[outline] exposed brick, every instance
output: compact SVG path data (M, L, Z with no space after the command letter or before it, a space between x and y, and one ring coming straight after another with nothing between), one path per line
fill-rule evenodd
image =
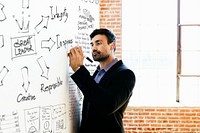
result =
M123 119L125 127L126 133L129 133L131 129L132 131L130 132L144 133L148 133L146 132L153 133L200 133L200 116L196 115L199 113L195 113L192 108L189 109L185 107L179 108L181 107L162 107L164 108L158 107L128 107L126 111L125 110L126 117ZM196 112L200 112L200 106L199 109L195 108ZM129 117L129 112L133 112L130 114L133 114ZM127 124L126 121L128 118L129 122ZM185 112L183 113L176 113L178 112ZM131 125L131 118L133 123ZM131 116L133 115L136 117Z
M116 33L117 41L116 47L117 47L115 55L120 59L122 58L121 49L121 0L101 0L100 3L100 27L103 28L108 28L115 32Z

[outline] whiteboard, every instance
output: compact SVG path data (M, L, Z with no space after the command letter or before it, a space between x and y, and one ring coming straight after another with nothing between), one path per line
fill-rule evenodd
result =
M16 0L1 0L0 3L0 133L76 133L81 120L81 109L83 97L82 94L70 77L72 71L69 65L67 54L68 50L73 46L78 45L82 46L85 55L91 57L91 51L89 34L95 29L99 27L99 0ZM93 73L97 65L87 61L84 61L85 66Z

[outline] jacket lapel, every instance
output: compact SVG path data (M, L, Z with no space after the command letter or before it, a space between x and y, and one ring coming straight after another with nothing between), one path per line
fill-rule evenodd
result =
M114 72L123 64L121 60L119 61L115 64L106 72L102 78L99 83L103 82L108 76Z

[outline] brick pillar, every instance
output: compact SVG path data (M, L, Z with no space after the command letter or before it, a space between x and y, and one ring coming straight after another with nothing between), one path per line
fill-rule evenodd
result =
M100 27L103 28L107 28L114 32L116 36L117 40L117 42L116 47L117 45L116 54L116 58L117 56L120 60L122 56L121 51L122 51L121 46L121 33L122 29L121 25L121 0L100 0Z

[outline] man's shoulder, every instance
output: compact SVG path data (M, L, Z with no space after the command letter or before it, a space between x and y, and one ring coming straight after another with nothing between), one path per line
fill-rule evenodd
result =
M111 71L115 73L119 72L123 72L121 73L126 72L134 75L134 72L124 64L122 60L120 60L112 67Z
M120 60L115 64L116 66L116 68L123 70L128 70L133 71L125 65L122 60Z

